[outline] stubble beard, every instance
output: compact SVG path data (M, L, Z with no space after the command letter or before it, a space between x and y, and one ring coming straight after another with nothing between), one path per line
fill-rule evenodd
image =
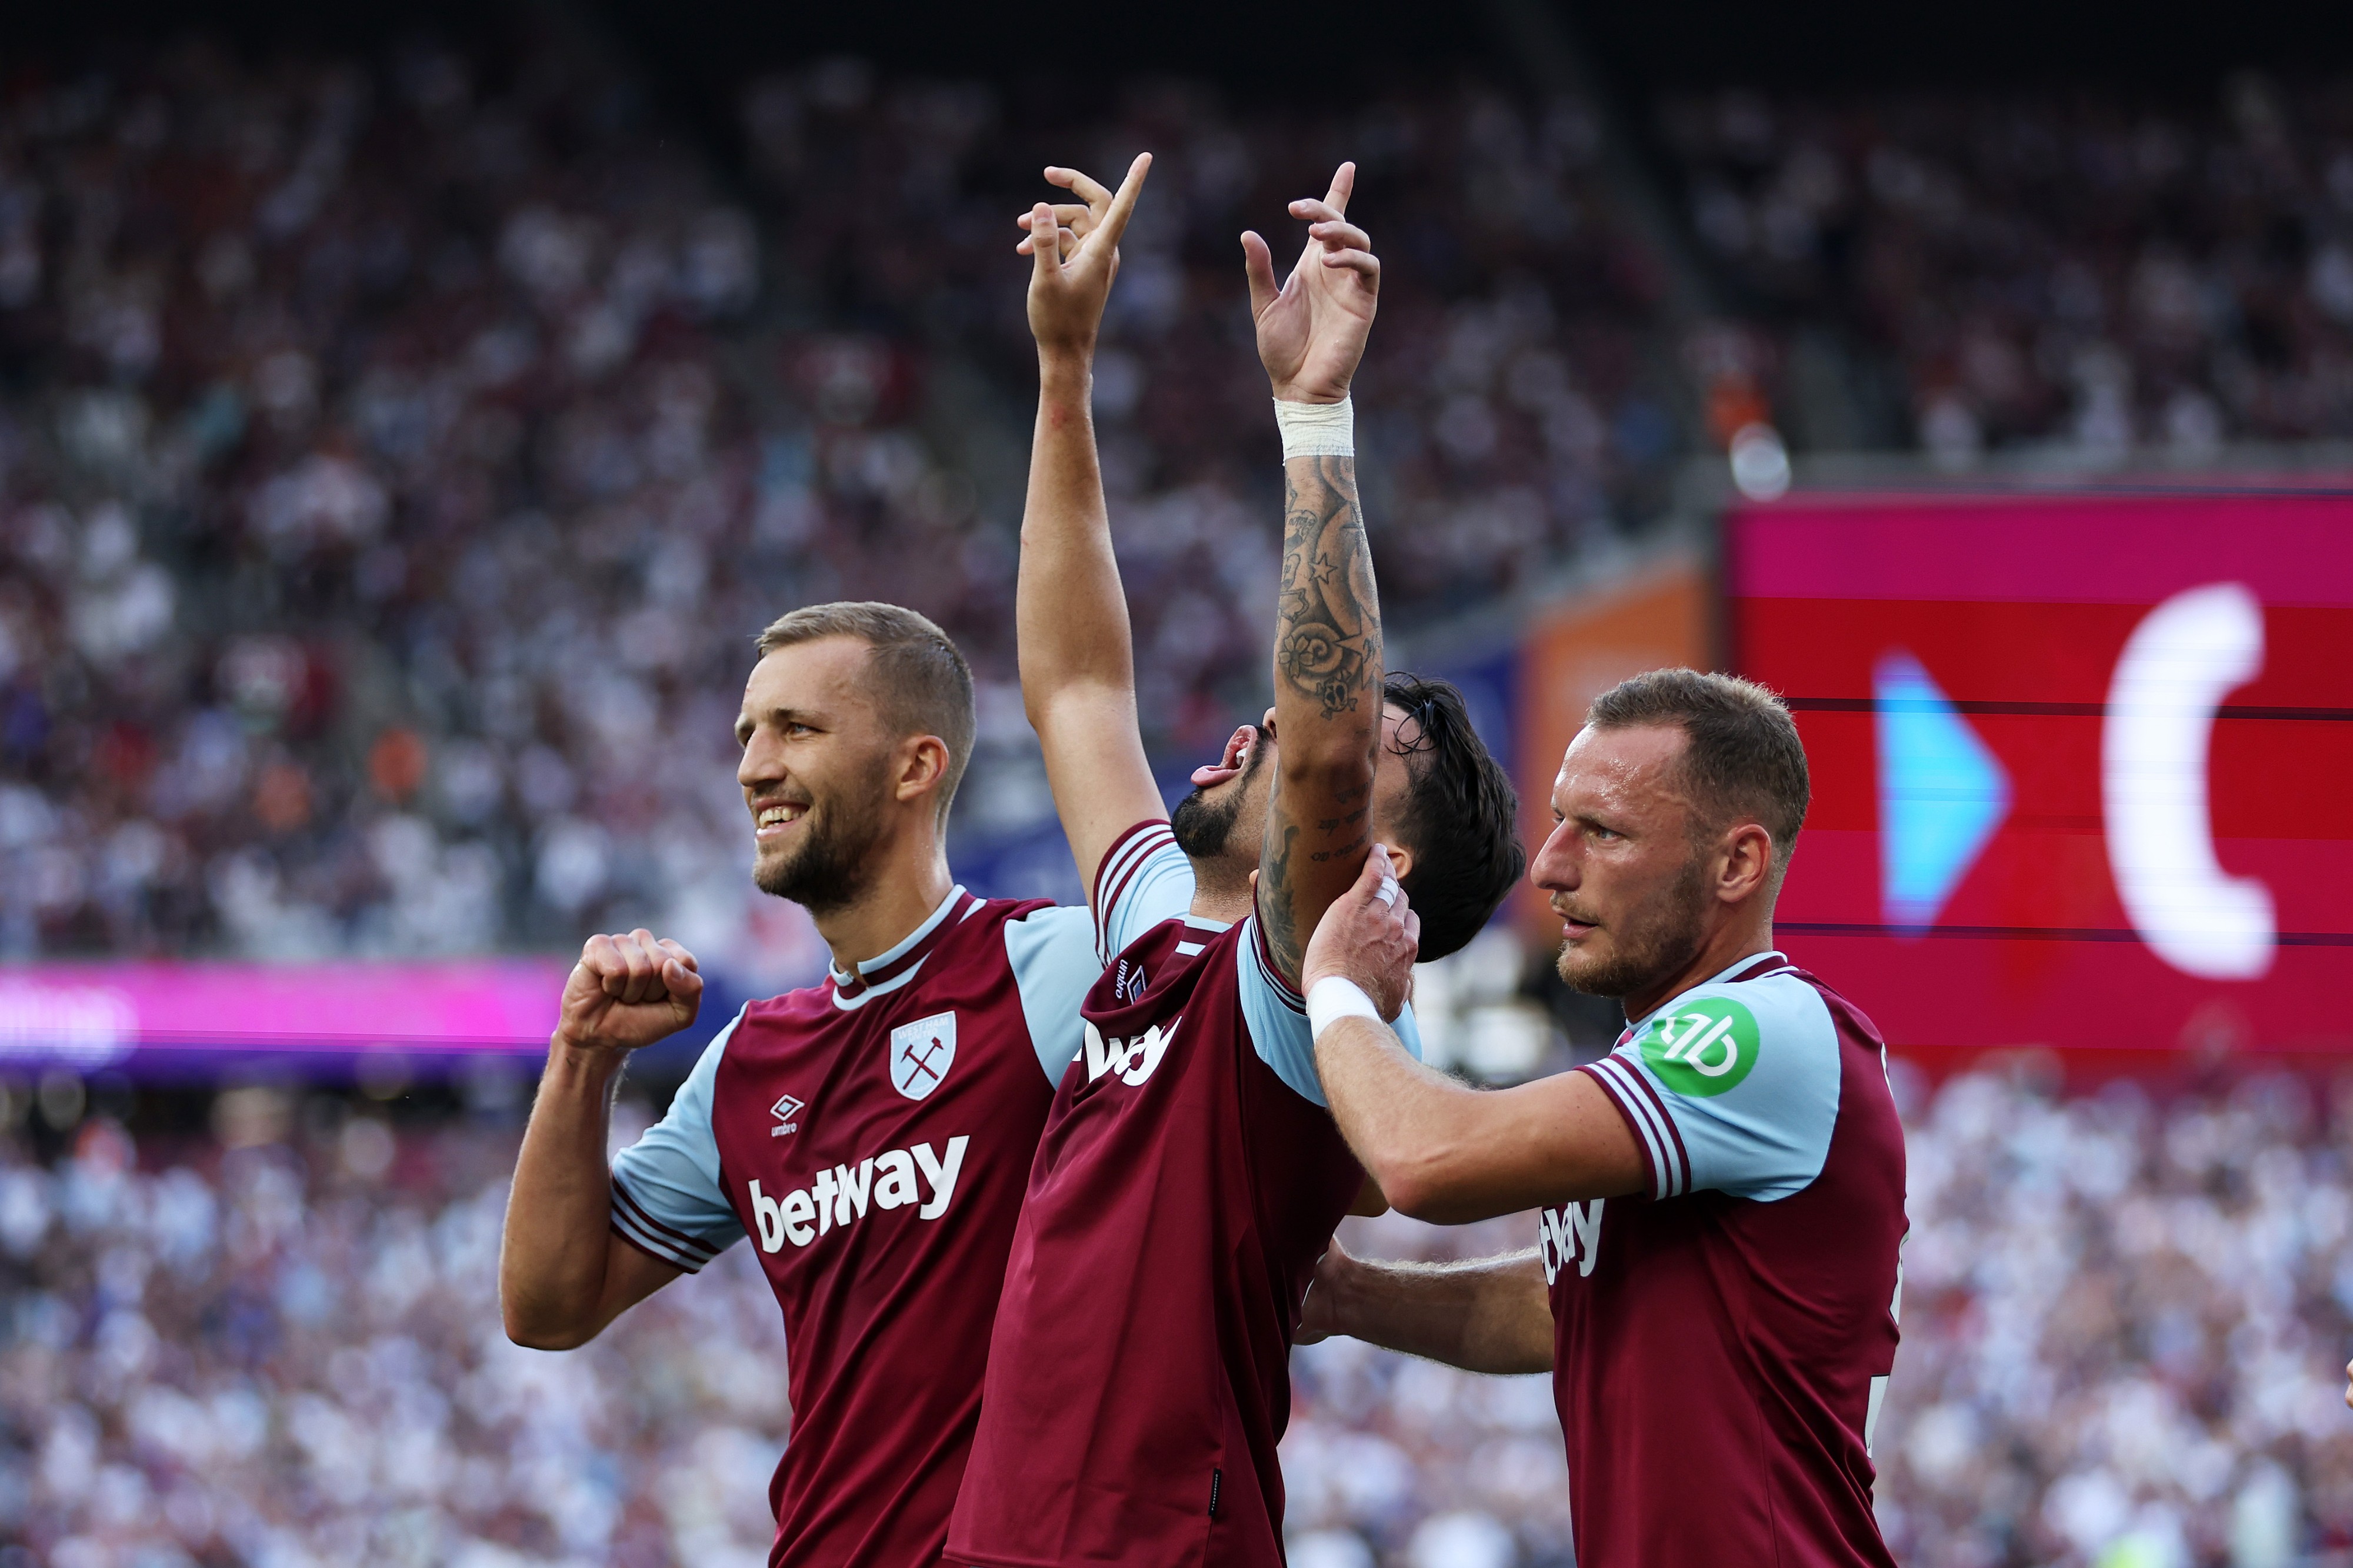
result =
M842 798L812 805L803 843L797 851L783 858L760 858L754 867L754 884L765 893L798 903L814 914L828 913L854 903L871 886L876 847L883 835L878 802L881 771L878 768L871 788L860 789Z
M1585 966L1565 943L1556 963L1561 979L1576 992L1622 999L1686 968L1704 945L1704 861L1695 853L1655 906L1641 910L1620 925L1614 955L1598 965Z
M1218 860L1224 855L1265 759L1267 749L1262 732L1251 745L1250 758L1223 799L1213 801L1198 786L1185 796L1171 814L1170 828L1179 850L1195 862Z

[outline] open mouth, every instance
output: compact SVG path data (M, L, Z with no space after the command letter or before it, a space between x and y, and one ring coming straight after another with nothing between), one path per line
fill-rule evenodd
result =
M1230 738L1219 763L1198 767L1191 775L1191 783L1198 788L1214 788L1245 771L1250 752L1259 734L1254 726L1243 725Z
M1582 921L1568 913L1556 908L1555 912L1561 916L1564 939L1569 942L1576 942L1599 929L1598 922Z
M805 803L770 802L755 809L755 839L764 843L780 837L795 824L806 816L809 806Z

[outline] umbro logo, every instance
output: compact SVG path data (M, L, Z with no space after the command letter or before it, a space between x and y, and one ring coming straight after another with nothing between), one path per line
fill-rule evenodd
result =
M1125 956L1118 960L1114 980L1114 998L1122 1005L1132 1005L1142 998L1147 987L1145 971L1142 963L1132 963Z
M785 1094L772 1106L772 1112L778 1124L770 1129L772 1138L796 1132L797 1127L797 1116L805 1107L806 1103L788 1094Z

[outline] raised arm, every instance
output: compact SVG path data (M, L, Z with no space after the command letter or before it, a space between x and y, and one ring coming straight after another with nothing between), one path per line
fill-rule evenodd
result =
M1084 205L1038 205L1018 221L1030 232L1017 248L1034 258L1027 308L1039 358L1040 392L1022 531L1016 606L1018 662L1027 714L1040 740L1048 777L1074 858L1089 889L1113 838L1139 821L1167 816L1141 743L1136 705L1130 624L1111 539L1092 416L1092 370L1097 334L1118 262L1117 244L1151 163L1147 153L1137 157L1116 195L1078 171L1050 167L1045 177L1081 197Z
M568 1349L591 1340L617 1315L682 1272L623 1241L610 1227L611 1189L607 1151L608 1110L628 1053L693 1022L702 985L691 954L676 943L640 931L627 936L593 936L568 980L547 1066L528 1122L512 1183L501 1258L501 1301L505 1330L515 1342L536 1349Z
M1271 790L1256 903L1270 952L1286 978L1297 983L1304 942L1325 907L1353 880L1369 845L1376 759L1382 729L1382 637L1377 591L1357 491L1352 434L1321 412L1345 403L1376 311L1379 268L1363 231L1345 220L1356 167L1344 163L1324 200L1293 202L1290 211L1311 221L1309 244L1288 279L1277 289L1268 247L1254 232L1242 237L1259 347L1286 431L1286 508L1273 675L1277 761Z

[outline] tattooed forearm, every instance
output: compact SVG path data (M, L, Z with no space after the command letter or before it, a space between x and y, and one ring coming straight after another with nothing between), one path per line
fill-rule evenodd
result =
M1371 843L1374 773L1382 720L1383 647L1377 598L1351 458L1320 457L1286 462L1286 516L1274 667L1276 707L1284 760L1271 784L1256 900L1269 954L1283 974L1297 982L1305 942L1329 901L1352 879Z
M1268 950L1282 973L1296 984L1303 964L1304 940L1300 933L1292 862L1300 829L1271 816L1262 849L1256 903Z
M1367 545L1356 486L1353 458L1325 457L1286 464L1286 518L1275 668L1279 684L1313 701L1324 721L1356 710L1378 684L1381 667L1381 633Z

